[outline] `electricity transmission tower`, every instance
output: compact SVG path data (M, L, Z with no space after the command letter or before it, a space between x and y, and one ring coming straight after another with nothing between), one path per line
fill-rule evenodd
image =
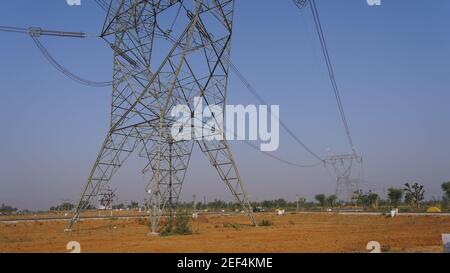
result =
M71 230L83 210L89 207L93 199L99 197L99 193L109 182L131 153L135 152L147 162L142 174L150 178L145 189L149 196L146 207L150 208L152 233L156 233L161 216L166 209L171 217L176 206L194 145L198 144L220 176L255 224L251 206L246 191L227 141L198 139L179 141L173 140L171 130L176 120L169 114L175 105L187 105L194 120L194 125L186 123L181 128L191 126L195 135L202 130L203 120L196 120L196 113L203 111L193 99L200 96L207 105L224 109L227 95L227 84L229 68L236 73L239 79L261 104L267 104L231 61L230 57L234 4L234 0L109 0L94 0L107 14L100 37L106 41L113 51L114 60L112 81L96 82L84 79L72 73L56 61L39 41L39 36L54 36L72 38L84 38L91 36L81 32L56 31L37 28L21 28L0 26L0 31L29 34L46 59L58 70L76 82L89 86L112 86L112 94L110 118L110 127L83 189L72 218L68 224L67 230ZM315 0L292 0L298 8L310 7L333 89L352 154L335 156L324 159L309 148L280 120L280 125L295 141L318 160L318 164L302 165L267 154L271 158L296 167L312 167L322 163L333 166L337 181L336 193L341 200L348 200L359 187L359 180L351 179L353 162L362 163L362 158L357 154L348 124ZM215 129L213 134L225 136L224 132Z
M210 106L218 106L224 108L226 101L233 19L234 0L155 0L151 1L135 0L111 0L101 36L111 47L114 55L110 127L83 189L72 218L68 224L67 230L71 230L83 210L109 181L132 152L137 152L147 163L142 173L151 175L145 190L150 193L151 215L151 233L157 233L161 216L166 209L172 212L178 200L194 144L198 144L231 192L247 213L253 224L256 224L248 197L230 148L227 141L198 139L182 141L175 141L171 135L171 128L175 121L169 114L174 105L187 105L193 115L195 111L201 111L194 103L194 97L201 97ZM194 127L194 131L203 129Z
M359 190L359 179L352 178L352 173L353 163L360 163L362 166L362 158L358 156L355 152L354 154L336 155L331 155L325 160L327 164L332 166L336 176L336 195L339 200L350 202L355 192L355 191Z
M98 195L99 199L99 208L101 209L108 210L112 210L115 196L116 196L113 190L109 188L106 189L106 190L102 192Z

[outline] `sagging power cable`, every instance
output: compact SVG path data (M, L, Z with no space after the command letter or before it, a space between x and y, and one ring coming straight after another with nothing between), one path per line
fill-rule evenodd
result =
M267 102L261 97L257 91L249 82L234 64L229 59L229 64L231 69L246 88L258 101L258 102L262 104L267 105ZM291 129L281 120L279 120L280 124L281 127L304 149L314 157L320 161L320 164L325 162L325 160L323 159L303 142L304 141L301 141L299 137L293 133ZM315 166L318 164L313 164L311 165L307 165L310 166Z
M309 0L310 4L310 8L313 16L315 26L320 42L325 61L332 86L335 97L337 102L340 115L344 126L348 141L355 156L357 155L352 136L351 135L349 127L342 102L339 89L336 80L335 75L330 56L328 49L327 43L325 37L320 19L315 0Z
M105 11L106 12L108 12L109 6L110 5L105 2L107 1L101 0L95 0L95 1L99 7Z
M285 123L280 120L280 124L283 129L286 130L289 135L307 151L317 159L320 161L312 164L302 164L284 159L269 153L261 151L258 147L247 141L244 142L245 144L254 149L269 157L278 161L285 164L301 168L305 168L314 167L324 164L325 160L321 158L318 154L315 153L296 136ZM239 79L250 92L250 93L254 95L261 104L267 104L264 99L260 96L256 90L246 79L236 66L228 60L229 65L235 74L237 75ZM96 1L98 5L102 8L104 5ZM167 37L173 39L169 31ZM176 18L178 16L179 11L178 9ZM173 22L172 25L173 26L175 22Z
M245 144L252 148L273 159L290 166L301 168L309 168L316 167L324 164L322 163L324 162L319 162L312 164L301 164L291 161L287 160L270 153L261 151L258 147L247 141L244 141Z
M88 80L80 77L70 71L62 65L56 61L53 57L39 40L36 36L32 36L31 37L35 44L42 54L53 67L62 73L69 78L76 82L87 86L94 87L107 87L112 85L111 81L104 82L100 82Z
M0 26L0 31L5 32L26 34L31 37L34 43L41 53L52 66L56 69L62 73L67 77L78 83L88 86L93 87L106 87L112 85L112 81L99 82L85 79L75 74L70 71L56 60L39 40L38 38L41 36L52 36L72 38L85 38L89 36L83 32L73 32L61 31L47 30L40 28L33 27L29 28L20 28L16 27Z
M83 38L87 37L86 33L78 32L73 32L51 31L38 28L21 28L0 26L0 31L7 32L21 33L30 35L36 45L43 55L49 62L53 66L59 71L71 79L81 84L94 87L103 87L110 86L113 82L97 82L84 79L76 75L57 62L45 47L39 40L38 37L42 35L66 37ZM266 155L276 160L289 165L302 168L307 167L314 167L322 164L324 161L320 156L315 153L307 146L286 126L284 122L280 121L280 125L287 131L289 135L307 151L320 161L318 163L306 165L307 164L300 164L286 160L272 154L264 153ZM230 66L240 80L245 86L257 99L262 104L267 104L265 101L245 78L236 66L230 62ZM99 7L106 11L108 10L109 6L104 0L95 0ZM246 144L255 149L260 151L257 147L246 141Z

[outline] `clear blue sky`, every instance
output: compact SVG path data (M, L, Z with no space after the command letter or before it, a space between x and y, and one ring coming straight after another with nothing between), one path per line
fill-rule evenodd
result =
M365 159L366 189L372 188L383 194L383 189L414 181L425 184L427 198L441 197L440 183L450 180L450 0L383 0L380 7L369 7L364 0L316 0L320 13L341 94L355 142ZM76 200L108 128L110 89L84 87L65 78L45 61L28 36L0 32L0 79L1 83L0 116L0 201L22 208L47 208L64 199ZM326 155L329 149L338 154L349 151L329 82L309 9L297 10L291 0L236 0L233 51L233 61L268 102L280 105L281 117L317 154ZM251 198L257 200L282 197L293 200L296 194L312 199L316 193L333 194L336 185L323 168L299 169L274 161L241 143L235 141L232 145ZM37 26L45 28L99 33L105 14L92 1L82 0L82 7L68 7L64 0L31 1L25 0L0 2L0 25L24 27ZM100 81L109 80L112 72L112 52L104 42L96 39L74 40L47 37L41 39L56 58L71 70L87 78ZM190 200L192 195L231 200L231 196L203 155L197 148L186 178L183 199ZM137 159L132 157L112 181L113 186L117 186L119 200L142 200L144 184L139 172L143 164ZM309 163L315 161L283 132L277 156L301 163ZM233 74L229 89L230 103L241 104L257 103Z

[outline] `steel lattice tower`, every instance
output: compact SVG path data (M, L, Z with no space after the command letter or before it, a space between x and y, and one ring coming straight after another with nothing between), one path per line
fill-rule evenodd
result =
M354 154L346 154L344 155L333 155L328 157L325 162L333 167L336 177L336 191L335 193L339 200L348 202L351 201L354 194L359 189L360 185L359 186L360 179L351 179L352 173L353 163L358 162L362 164L362 158Z
M70 230L88 204L110 180L132 152L136 152L147 162L143 172L151 177L145 190L151 194L151 228L153 233L157 232L161 216L167 208L170 212L176 206L194 145L198 143L201 149L250 218L253 224L256 224L242 180L227 141L198 139L185 141L173 141L170 130L175 120L169 115L172 107L180 104L187 105L193 114L199 105L194 105L194 97L202 97L207 104L224 108L226 102L234 4L234 0L112 0L105 21L101 36L112 48L114 56L110 128L90 173L73 216L66 229Z

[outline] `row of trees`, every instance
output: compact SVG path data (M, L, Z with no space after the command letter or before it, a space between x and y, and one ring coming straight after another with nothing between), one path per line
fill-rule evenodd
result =
M59 204L60 205L50 207L50 211L67 211L72 210L75 206L72 204L68 202L63 202L65 203Z
M397 188L393 187L389 188L387 196L388 198L387 203L393 207L397 207L402 201L406 204L413 208L420 208L425 198L425 191L424 186L418 183L411 184L405 183L403 188ZM352 199L354 205L364 207L377 208L380 203L386 203L386 201L382 200L378 194L370 190L366 192L359 190L354 192ZM324 194L317 194L315 199L321 207L334 207L338 202L336 195L327 196ZM444 182L441 186L444 193L442 200L443 207L447 208L450 202L450 182Z
M315 196L315 198L319 203L321 207L323 207L327 206L334 207L336 204L338 200L338 197L335 195L326 196L325 194L319 194Z
M17 213L18 209L11 206L10 206L3 204L2 204L0 208L0 214L3 215L8 215L12 214Z
M389 205L393 207L399 206L402 202L407 205L413 208L419 208L424 201L425 190L423 185L416 183L411 184L406 183L403 188L398 188L392 187L388 189L387 200L382 200L376 192L370 191L364 192L361 190L356 191L353 196L352 204L368 208L376 208L380 205ZM331 195L319 194L315 196L316 203L312 202L307 202L305 198L298 198L298 200L291 202L281 198L274 200L265 200L261 202L252 202L253 207L261 207L265 209L288 208L302 208L311 209L317 207L317 202L320 207L335 207L340 203L336 195ZM241 204L234 202L226 202L218 199L207 203L197 202L194 207L194 202L179 202L179 208L190 209L195 208L199 210L209 209L210 210L232 210L241 209ZM441 202L443 208L448 208L450 204L450 181L442 183L441 187L444 193ZM51 207L49 211L68 211L74 209L75 205L65 201L64 203ZM128 204L121 203L113 205L113 209L137 209L141 207L138 202L132 201ZM8 205L2 204L0 207L0 214L6 215L18 213L18 209ZM95 207L87 203L85 209L94 209Z
M408 182L403 189L399 188L388 188L388 199L390 203L393 207L397 207L401 202L404 198L404 203L412 207L419 208L421 203L424 199L424 192L425 194L424 186L417 183L415 183L411 186Z
M140 207L138 202L134 201L132 201L127 205L123 203L115 204L111 207L114 209L138 209Z
M71 203L67 202L65 202L58 205L50 207L49 211L69 211L74 209L75 205ZM132 201L130 203L126 205L122 203L116 204L111 207L114 209L137 209L140 207L138 202ZM85 205L85 209L96 209L94 208L96 207L91 204L86 203Z
M366 192L359 190L354 193L352 200L353 205L369 208L376 208L381 204L396 207L402 203L406 204L414 208L419 208L424 199L425 190L423 185L416 183L413 184L405 183L403 188L398 188L392 187L388 189L387 196L388 200L381 200L379 194L370 190ZM261 202L252 202L253 207L261 207L266 209L287 208L315 208L317 204L313 202L307 202L305 198L300 198L293 203L281 198L274 200L265 200ZM194 207L199 210L203 210L207 209L212 210L232 210L241 209L240 203L234 202L227 202L216 199L208 203L197 202L195 205L194 202L179 202L179 208L190 209ZM316 194L315 199L321 207L335 207L340 203L336 195ZM443 201L443 207L447 207L450 202L450 182L445 182L440 186L444 192ZM113 209L138 209L140 206L138 202L132 201L128 204L121 203L113 205ZM67 202L62 204L52 208L49 210L71 210L75 206ZM95 208L91 206L87 208Z
M353 199L356 204L364 207L377 208L379 204L380 200L380 198L378 194L370 190L369 191L364 193L362 190L360 190L354 193Z
M397 207L404 197L404 203L410 206L415 208L419 208L421 204L424 200L424 196L425 192L424 186L417 183L412 184L406 183L403 189L397 188L388 188L388 197L390 202L393 207ZM444 182L442 186L444 190Z

